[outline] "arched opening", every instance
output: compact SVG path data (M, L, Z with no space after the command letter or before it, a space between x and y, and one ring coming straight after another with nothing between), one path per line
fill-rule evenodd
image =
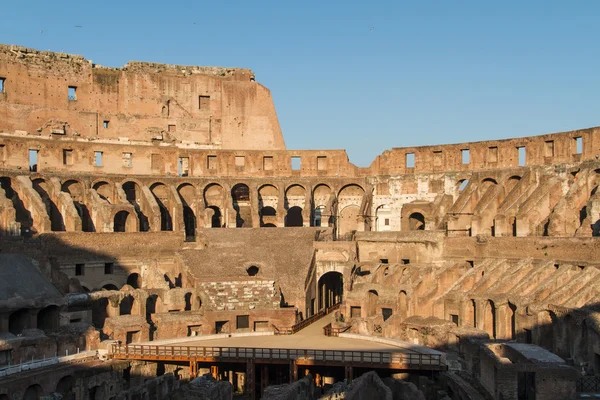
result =
M134 314L133 309L135 301L134 297L130 295L126 295L121 301L119 305L119 309L120 315L129 315Z
M113 284L106 284L102 286L102 289L107 290L119 290L117 286Z
M42 330L46 333L49 333L57 331L59 327L59 307L55 305L50 306L46 307L39 311L37 317L37 328Z
M154 183L150 188L155 200L159 207L161 216L161 231L173 231L173 225L171 213L169 210L172 208L169 191L169 188L165 185L161 183Z
M412 230L425 230L425 217L420 213L416 212L409 215L409 229Z
M248 185L242 184L237 184L232 188L231 192L233 204L233 207L236 212L236 227L240 228L243 227L251 227L251 213L249 189Z
M122 184L122 187L125 193L127 201L133 206L138 217L139 221L139 231L144 232L149 231L150 227L149 224L149 220L142 210L141 206L142 202L142 191L139 185L133 181L129 181Z
M259 268L256 266L251 266L246 269L248 276L256 276L259 272Z
M64 400L74 400L75 396L73 390L74 385L75 381L74 376L68 375L59 380L56 387L56 393L60 394Z
M64 221L63 217L58 208L56 204L53 200L50 195L50 186L46 183L44 179L39 178L32 181L33 187L40 196L46 207L46 210L51 222L51 231L64 231L65 229Z
M93 190L95 190L99 197L104 200L108 202L109 204L114 203L113 200L113 193L112 186L108 183L104 181L99 181L101 182L96 182L92 187Z
M41 386L37 384L28 387L25 391L23 396L23 400L39 400L43 392L43 390Z
M400 291L398 299L398 314L402 320L408 317L408 300L406 291L402 290L404 291Z
M29 328L29 313L27 309L20 309L10 314L9 319L9 332L15 335L21 334L23 330Z
M512 340L516 339L516 305L513 304L509 302L508 304L509 312L509 327L508 332L510 336L509 336Z
M467 186L469 182L469 180L467 179L462 179L457 182L457 189L458 193L462 193Z
M490 300L488 300L485 305L484 314L483 326L483 330L487 332L490 338L496 339L496 312L494 302Z
M206 186L204 190L204 201L206 209L209 210L206 217L208 217L207 222L210 221L210 227L215 228L224 227L226 222L222 220L222 214L221 210L226 209L225 198L225 190L218 184L213 183Z
M151 314L157 313L156 308L156 304L158 296L158 295L154 294L147 296L146 303L146 317L149 322L151 319Z
M33 225L33 219L30 212L25 207L17 192L11 187L11 179L7 177L2 177L0 180L0 187L4 190L6 198L10 199L16 212L16 222L20 223L20 235L28 237L37 232Z
M377 310L378 306L378 292L374 290L369 290L367 294L367 317L371 317L374 316L378 314Z
M319 301L319 310L330 307L343 301L343 276L341 273L334 271L330 271L321 276L318 281Z
M186 238L194 238L196 235L196 218L194 213L192 209L188 206L183 206L183 217L184 221L185 233Z
M201 309L202 305L202 301L200 296L196 296L196 298L192 305L192 309L193 311L197 311Z
M88 208L85 202L85 197L83 184L74 180L69 180L61 184L61 191L69 194L80 218L82 222L82 231L87 232L95 232L95 227Z
M134 222L128 211L123 210L116 213L114 217L113 228L113 232L133 232L132 226Z
M296 206L288 209L287 214L285 218L285 226L288 227L302 227L303 225L302 209L300 207Z
M211 218L211 227L214 228L219 228L223 226L222 221L222 216L221 211L218 207L214 206L207 207L213 211Z
M339 238L346 239L355 231L364 231L365 226L364 221L360 213L360 207L365 193L363 188L355 184L352 184L345 186L339 191L338 198L338 210L340 210L339 217L337 223L338 234Z
M514 175L516 176L512 176L507 180L505 185L506 191L507 194L511 192L517 185L520 182L521 178L522 177L518 176Z
M127 284L129 285L135 289L140 289L142 286L142 280L139 274L137 273L133 273L128 276L127 280Z
M261 227L267 227L267 226L271 227L276 226L276 209L270 206L266 206L261 209L260 214L261 219L260 224L261 222Z
M313 193L313 203L314 207L313 220L313 226L329 226L329 222L324 214L326 213L327 205L331 203L332 192L330 187L324 184L319 184L314 188Z

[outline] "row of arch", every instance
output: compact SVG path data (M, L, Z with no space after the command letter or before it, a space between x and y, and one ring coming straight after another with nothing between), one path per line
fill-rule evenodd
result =
M32 314L37 311L30 309L23 308L13 311L8 318L8 332L17 335L22 334L24 330L36 328L48 333L57 331L59 327L60 308L56 305L50 305L36 312L36 326L32 326Z

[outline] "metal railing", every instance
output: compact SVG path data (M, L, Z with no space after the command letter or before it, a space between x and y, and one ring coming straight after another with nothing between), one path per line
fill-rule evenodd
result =
M325 308L308 318L307 318L291 327L292 333L296 333L301 330L327 315L336 310L340 308L342 303L338 303L330 307Z
M335 350L293 349L265 348L226 347L151 345L123 345L113 344L109 357L116 359L151 360L185 360L238 361L255 360L279 362L283 361L336 363L345 364L360 364L386 366L391 368L446 369L440 354L432 354L391 352Z
M340 333L344 333L345 332L351 328L351 324L345 327L339 328L333 328L331 323L330 323L323 327L324 333L325 336L329 336L338 337Z

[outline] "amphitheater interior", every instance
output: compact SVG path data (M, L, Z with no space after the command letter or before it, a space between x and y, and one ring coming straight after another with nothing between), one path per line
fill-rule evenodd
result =
M107 68L75 55L0 45L0 400L65 399L79 400L246 399L525 399L556 400L590 398L600 391L600 191L600 127L502 140L384 150L366 169L351 165L344 150L287 150L270 93L248 69L187 66L132 62L120 68Z

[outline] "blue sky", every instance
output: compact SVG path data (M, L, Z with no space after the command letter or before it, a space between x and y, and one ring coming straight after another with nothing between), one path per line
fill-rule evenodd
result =
M0 29L0 42L50 50L81 54L99 64L117 67L131 60L197 65L211 65L252 68L258 81L271 89L288 149L347 149L351 162L365 167L386 148L495 139L563 131L600 125L600 1L411 1L176 1L46 1L31 0L4 4Z

